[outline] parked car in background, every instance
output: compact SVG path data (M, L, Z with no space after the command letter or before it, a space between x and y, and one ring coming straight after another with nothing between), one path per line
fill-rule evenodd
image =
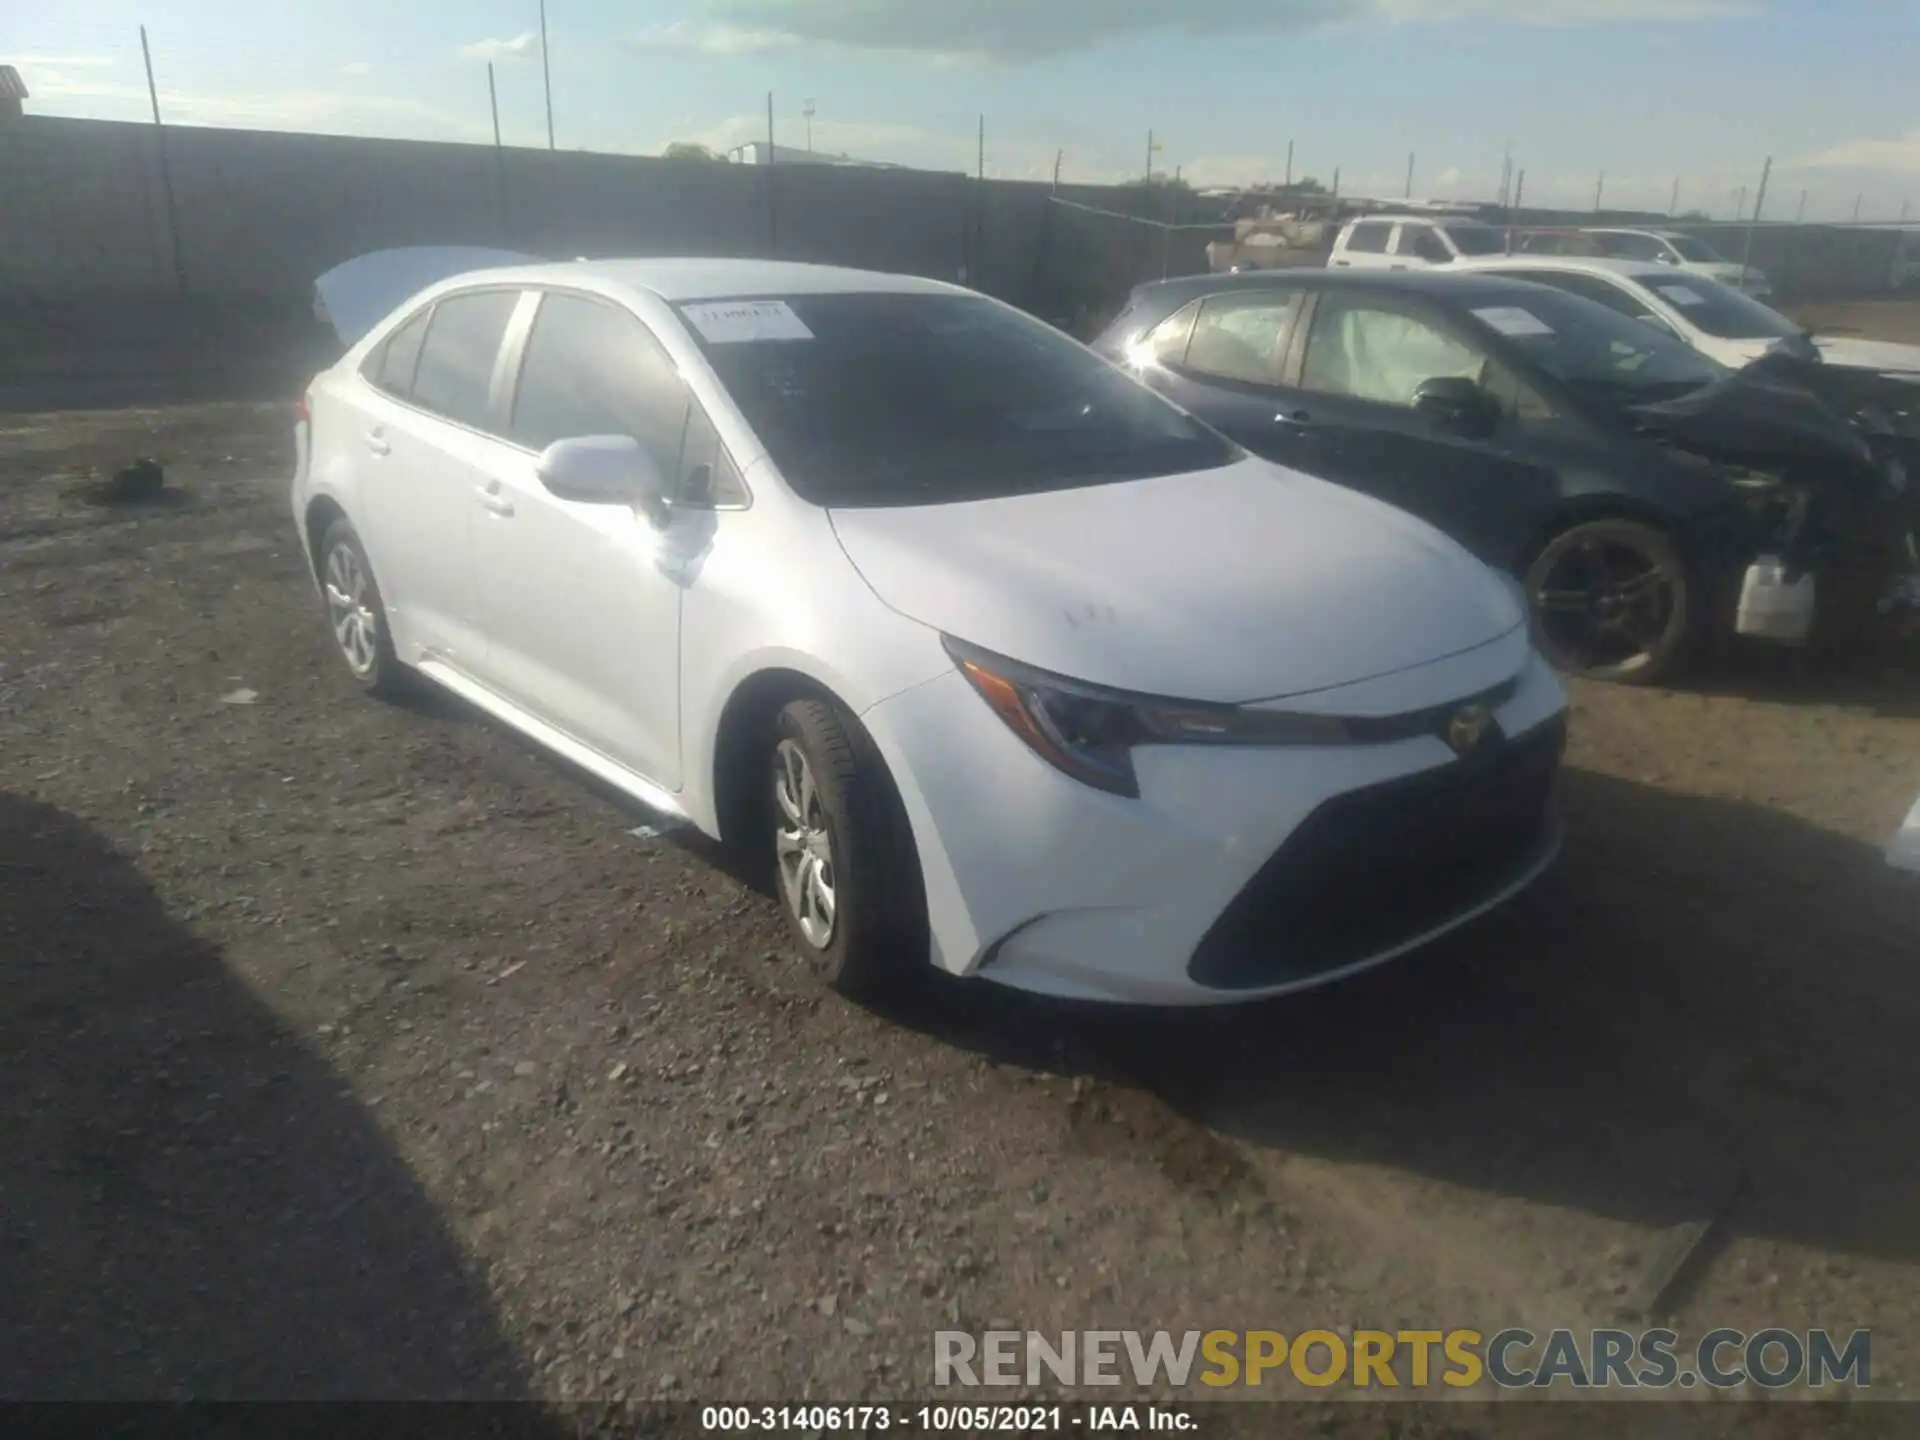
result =
M1331 268L1413 270L1448 265L1463 257L1502 254L1507 247L1503 232L1481 221L1465 218L1406 215L1375 215L1352 220L1338 232L1326 264Z
M1516 232L1513 252L1531 255L1557 255L1637 261L1662 265L1680 272L1716 279L1763 300L1773 294L1770 280L1760 270L1729 259L1698 238L1673 230L1586 227L1572 230L1537 230Z
M1814 333L1762 302L1706 276L1676 274L1668 267L1644 262L1525 255L1462 261L1462 269L1497 273L1562 289L1668 330L1690 346L1734 369L1772 353L1820 363L1824 373L1802 375L1847 410L1878 409L1899 432L1920 439L1920 346Z
M1462 262L1462 269L1503 274L1564 290L1665 329L1695 349L1734 369L1782 346L1811 358L1819 358L1816 343L1803 327L1744 292L1705 275L1676 273L1672 267L1654 262L1525 254L1479 257Z
M1861 590L1871 591L1870 609L1912 577L1905 510L1892 459L1876 454L1843 414L1803 390L1737 374L1657 328L1565 291L1463 267L1441 274L1320 271L1197 277L1143 286L1094 347L1254 452L1380 497L1438 525L1484 558L1524 579L1542 648L1566 671L1626 681L1650 681L1677 673L1699 641L1741 630L1739 598L1754 586L1797 585L1808 570L1832 593L1822 609L1844 631ZM1770 639L1804 640L1805 631L1751 617L1744 631ZM1792 592L1810 624L1811 588Z
M1514 894L1549 864L1560 843L1551 796L1564 738L1564 695L1507 583L1449 539L1393 508L1256 459L1047 325L994 300L934 281L788 263L650 260L499 268L453 276L408 300L417 276L396 272L387 314L312 382L297 431L291 508L343 662L362 687L385 692L415 674L459 695L620 791L730 843L766 869L800 950L840 989L871 992L928 966L1057 996L1177 1004L1218 1004L1312 986L1387 961Z

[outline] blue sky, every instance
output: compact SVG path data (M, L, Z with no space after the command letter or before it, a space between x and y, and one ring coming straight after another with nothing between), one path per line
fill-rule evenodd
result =
M1920 65L1920 4L1912 0L625 0L547 0L557 142L564 148L654 153L676 138L725 147L764 136L770 90L781 144L804 144L803 101L816 101L815 148L939 168L972 169L979 115L987 115L990 175L1042 179L1061 149L1068 179L1107 182L1142 172L1150 128L1163 144L1154 163L1211 186L1279 178L1291 138L1297 174L1342 175L1342 191L1399 194L1409 151L1417 154L1416 195L1485 199L1495 191L1507 145L1541 203L1590 203L1600 172L1609 202L1664 210L1676 178L1683 205L1726 217L1769 153L1776 162L1767 215L1789 219L1806 190L1809 217L1846 218L1862 195L1864 218L1895 218L1909 197L1920 221L1920 113L1909 101ZM545 145L537 0L344 0L284 9L241 0L9 0L0 23L0 58L23 69L36 113L140 119L148 114L137 27L148 25L164 113L176 122L478 141L490 138L485 62L494 59L506 142Z

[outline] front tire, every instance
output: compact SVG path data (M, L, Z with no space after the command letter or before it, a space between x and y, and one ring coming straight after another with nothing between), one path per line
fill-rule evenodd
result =
M769 760L768 812L774 853L776 886L791 933L822 978L835 990L852 998L872 998L898 987L924 962L926 948L924 906L913 841L881 757L859 724L824 701L809 699L787 704L775 721Z
M354 680L365 692L391 699L404 689L405 671L396 654L387 621L386 609L364 547L352 524L343 517L330 524L320 543L320 577L335 645Z
M1626 684L1651 685L1673 677L1689 659L1693 636L1694 588L1680 552L1668 535L1654 526L1624 519L1604 519L1577 524L1550 539L1527 568L1524 579L1537 642L1548 659L1563 673Z

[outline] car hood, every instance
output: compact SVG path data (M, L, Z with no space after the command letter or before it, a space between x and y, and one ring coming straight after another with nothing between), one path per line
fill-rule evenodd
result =
M421 246L387 249L358 256L331 269L315 281L315 316L332 326L343 345L351 347L383 319L415 294L446 279L475 270L542 263L542 258L515 252L471 246Z
M846 554L877 595L895 611L956 637L1066 678L1143 693L1223 704L1280 699L1398 672L1489 644L1525 623L1514 589L1459 545L1412 516L1351 491L1249 457L1216 470L1017 497L923 507L835 509L830 516Z
M1627 415L1639 429L1706 458L1736 464L1762 466L1787 465L1799 470L1850 472L1871 461L1869 445L1828 392L1824 363L1776 350L1718 381L1670 401L1628 407Z
M1813 341L1826 363L1847 368L1871 370L1885 374L1909 375L1920 380L1920 346L1847 337L1815 336Z

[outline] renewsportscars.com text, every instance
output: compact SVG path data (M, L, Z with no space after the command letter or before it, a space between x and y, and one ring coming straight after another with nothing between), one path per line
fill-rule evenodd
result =
M1713 1330L1688 1343L1669 1329L1534 1332L1511 1327L1488 1335L1476 1330L1355 1330L1350 1336L1323 1328L1288 1334L1269 1330L1161 1331L939 1331L934 1335L934 1377L936 1386L1103 1386L1247 1388L1290 1386L1378 1389L1475 1386L1486 1382L1503 1389L1568 1388L1582 1390L1694 1388L1870 1386L1871 1332L1857 1329L1839 1340L1830 1330Z

